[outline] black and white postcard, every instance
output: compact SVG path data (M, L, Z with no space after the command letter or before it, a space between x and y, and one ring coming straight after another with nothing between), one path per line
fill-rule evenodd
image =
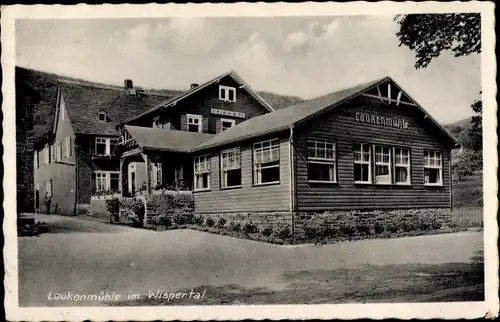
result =
M2 24L4 208L6 313L9 320L241 320L246 319L465 318L498 316L497 188L496 71L493 2L357 3L77 5L2 6Z

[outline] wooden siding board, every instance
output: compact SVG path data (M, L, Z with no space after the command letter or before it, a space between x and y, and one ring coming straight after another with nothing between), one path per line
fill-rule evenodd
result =
M242 168L242 187L231 189L220 189L220 150L211 153L211 190L204 192L194 192L195 208L196 213L214 213L237 212L272 211L288 211L290 207L290 195L289 150L288 140L283 138L280 141L280 184L253 186L253 143L259 141L255 141L241 146Z
M298 211L357 209L382 209L440 207L451 207L449 165L450 152L440 141L439 137L435 136L433 131L425 129L423 117L411 111L409 107L389 107L364 99L358 99L329 113L320 119L313 120L297 128L295 138L297 194L297 201ZM364 185L354 184L353 147L354 142L406 147L410 148L411 168L411 186L384 185ZM337 166L338 184L310 184L307 180L307 158L306 141L308 137L313 137L331 139L337 142ZM425 149L438 150L443 153L443 187L429 187L424 185L423 153ZM365 112L382 116L403 118L409 121L407 129L401 130L386 126L356 122L354 116L355 111Z

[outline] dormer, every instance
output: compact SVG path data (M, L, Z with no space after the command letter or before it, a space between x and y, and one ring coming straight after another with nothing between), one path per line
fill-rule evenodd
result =
M98 121L103 122L108 122L109 119L106 112L102 110L97 113L97 115Z

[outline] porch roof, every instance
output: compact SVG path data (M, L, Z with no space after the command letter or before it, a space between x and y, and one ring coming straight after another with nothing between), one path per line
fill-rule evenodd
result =
M143 150L168 151L173 152L188 152L198 145L214 136L213 134L199 133L192 132L171 130L156 128L150 128L127 125L125 125L125 129L135 141L139 147Z

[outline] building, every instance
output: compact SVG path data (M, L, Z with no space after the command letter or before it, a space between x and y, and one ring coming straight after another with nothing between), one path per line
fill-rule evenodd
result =
M224 215L230 220L237 218L249 218L255 222L272 222L277 220L296 228L312 218L309 214L326 213L333 217L355 211L366 212L383 210L387 216L398 215L401 209L424 209L427 213L431 209L440 217L452 208L451 193L451 149L461 145L391 78L387 77L382 79L343 90L246 121L203 142L190 151L193 157L195 213L210 216Z
M71 215L77 213L78 205L89 205L92 193L119 190L119 158L112 155L119 138L119 133L116 128L118 124L149 109L154 105L171 97L171 95L145 92L139 88L134 88L132 80L126 80L124 87L100 85L82 81L58 80L51 108L55 109L49 132L36 140L33 165L34 171L34 206L37 211L46 212L49 205L52 212Z
M192 84L190 90L176 97L158 104L147 111L131 118L119 125L122 136L120 147L116 154L121 155L122 191L124 195L133 195L140 190L150 191L156 188L162 188L192 190L196 185L193 181L193 161L190 153L196 146L209 139L248 120L275 111L272 107L232 70L201 85Z

